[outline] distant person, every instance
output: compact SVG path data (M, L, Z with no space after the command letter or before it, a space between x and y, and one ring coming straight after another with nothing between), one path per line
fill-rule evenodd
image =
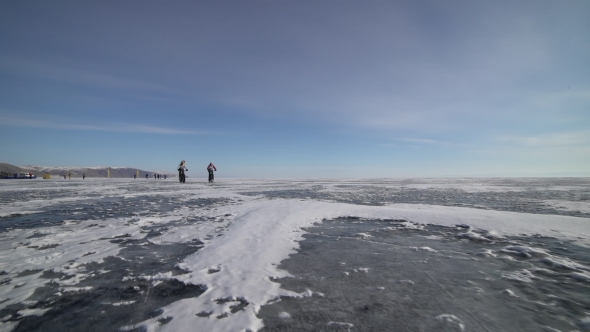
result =
M185 175L185 171L188 171L187 167L186 169L186 164L185 160L182 160L177 169L179 172L179 182L181 183L185 183L185 179L186 179Z
M134 179L136 179L137 175L135 173L134 175Z
M213 183L214 181L214 174L213 172L217 170L214 164L212 162L207 166L208 174L208 181L209 183Z
M63 176L65 180L66 178L67 177L65 173L64 172Z
M145 179L148 179L148 175L147 172L145 177L147 178Z
M68 173L68 178L71 179L71 173Z
M166 180L166 174L164 174L164 180Z
M154 174L154 179L156 179L156 174Z
M84 172L83 174L83 178L84 180L86 176Z

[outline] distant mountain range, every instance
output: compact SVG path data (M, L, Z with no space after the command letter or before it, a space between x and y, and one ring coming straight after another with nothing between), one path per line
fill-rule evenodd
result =
M6 163L0 163L0 171L12 173L17 173L21 172L32 173L40 177L47 173L53 176L63 176L63 174L71 174L72 177L82 177L83 173L89 178L97 177L106 178L110 169L110 178L132 178L137 172L139 170L140 177L145 177L146 173L152 179L154 174L165 174L169 177L175 177L178 175L174 172L158 171L147 171L135 168L123 167L110 167L106 166L86 167L63 167L35 166L31 165L17 166Z

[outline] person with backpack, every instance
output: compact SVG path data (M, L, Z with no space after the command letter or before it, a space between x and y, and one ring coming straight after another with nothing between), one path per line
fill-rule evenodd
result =
M212 162L207 166L208 174L208 181L209 183L213 183L214 179L214 174L213 172L217 170L214 164Z
M185 179L186 179L185 175L185 171L188 171L187 167L186 169L186 164L185 160L182 160L177 169L179 172L179 182L181 183L185 183Z

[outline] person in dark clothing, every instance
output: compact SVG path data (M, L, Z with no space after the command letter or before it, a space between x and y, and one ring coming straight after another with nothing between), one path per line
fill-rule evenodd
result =
M84 180L86 176L84 172L83 174L83 178Z
M208 166L207 168L209 176L208 177L208 181L209 183L213 183L214 179L214 174L213 172L217 170L214 164L211 162Z
M185 160L182 160L177 169L178 169L179 173L179 182L181 183L185 183L185 179L186 179L185 175L185 171L188 171L187 167L186 169L186 164Z
M148 174L146 172L146 179L148 179Z

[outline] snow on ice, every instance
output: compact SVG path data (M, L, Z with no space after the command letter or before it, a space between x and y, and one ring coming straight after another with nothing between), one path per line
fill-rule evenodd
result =
M354 287L358 293L375 292L384 297L381 302L368 302L359 294L353 312L377 313L367 324L381 324L389 307L419 301L425 282L438 294L459 303L456 312L442 312L446 302L419 312L428 318L425 327L459 331L495 328L498 323L486 308L476 311L466 304L486 296L510 298L542 310L543 305L567 301L581 307L529 328L583 328L586 324L584 301L556 288L554 298L533 298L517 287L562 278L581 287L582 295L590 290L590 270L587 251L590 246L590 221L587 208L589 180L563 183L557 180L463 179L459 181L425 179L403 180L224 180L211 186L191 179L185 184L163 180L100 179L70 180L57 179L0 183L0 331L56 329L71 324L92 324L92 320L105 315L108 329L187 332L197 326L204 331L255 331L267 328L305 327L311 320L327 329L361 329L365 323L354 316L314 316L297 305L315 306L330 299L352 296L345 288ZM319 255L308 259L309 271L293 268L303 256L297 255L316 248L327 253L324 261ZM83 308L87 322L68 318L77 299L100 304ZM296 282L307 277L312 287L298 289ZM397 330L411 330L416 326L400 325ZM306 241L316 246L307 250ZM575 197L572 203L563 197ZM457 277L458 270L466 275Z

